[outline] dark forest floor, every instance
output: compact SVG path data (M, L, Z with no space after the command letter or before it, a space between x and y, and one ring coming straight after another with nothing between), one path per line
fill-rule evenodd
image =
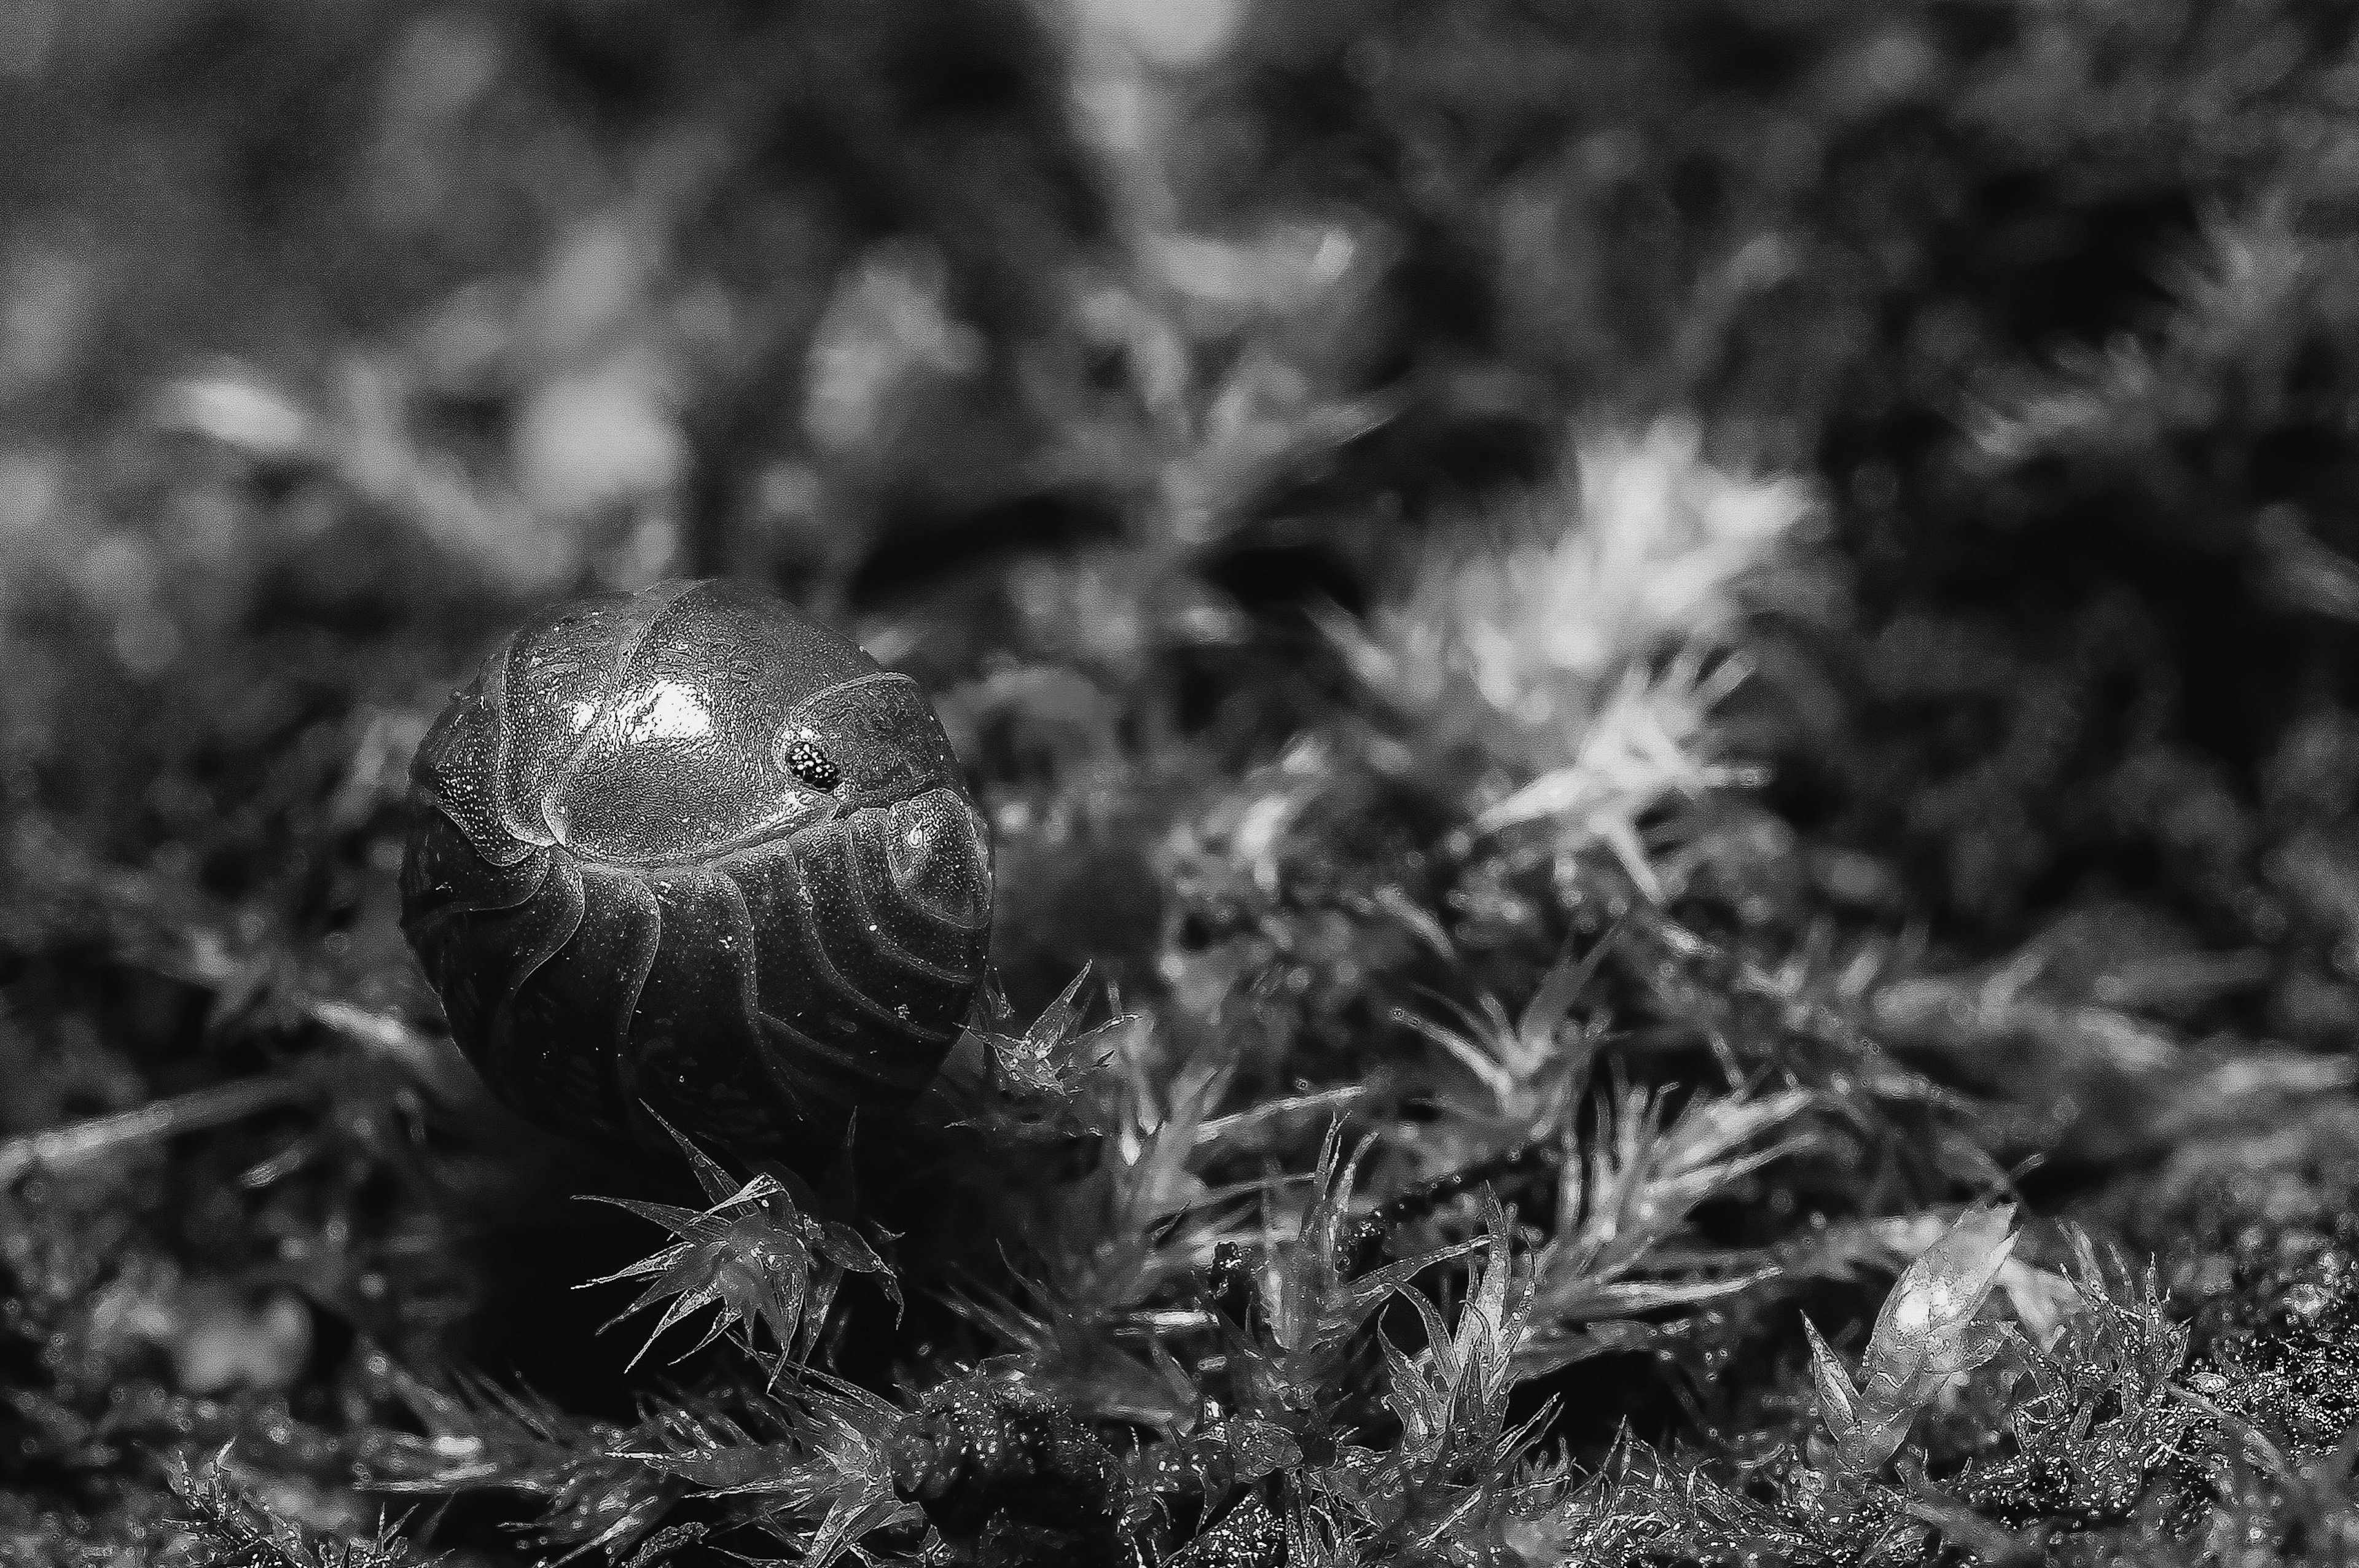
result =
M37 0L0 11L0 1562L300 1565L530 1560L1228 1563L2344 1563L2359 1556L2359 9L2311 0L1271 0L399 3ZM537 1132L491 1103L451 1046L394 923L408 758L447 695L506 627L560 595L685 573L751 578L835 621L931 690L997 833L996 1000L907 1125L863 1130L858 1191L765 1197ZM733 1325L690 1354L710 1312L656 1344L612 1275L673 1238L584 1194L709 1206L732 1224L677 1259Z

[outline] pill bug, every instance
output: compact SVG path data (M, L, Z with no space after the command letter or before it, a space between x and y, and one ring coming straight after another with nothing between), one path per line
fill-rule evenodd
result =
M994 895L988 835L925 694L830 630L744 585L706 579L584 598L530 621L494 652L423 740L412 768L414 817L401 878L404 930L444 1004L455 1039L501 1100L535 1119L571 1131L649 1141L661 1137L647 1111L739 1152L810 1165L831 1157L854 1114L902 1105L932 1077L960 1028L982 974Z

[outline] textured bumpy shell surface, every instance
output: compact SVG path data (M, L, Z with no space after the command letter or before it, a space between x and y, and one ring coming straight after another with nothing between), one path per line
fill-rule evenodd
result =
M402 874L403 926L445 1005L456 1040L503 1101L563 1130L646 1140L655 1129L643 1108L728 1147L811 1163L832 1156L853 1112L893 1108L926 1085L953 1041L982 974L993 899L988 837L923 692L834 633L752 589L707 580L583 599L527 623L492 654L421 743L412 772L416 816Z

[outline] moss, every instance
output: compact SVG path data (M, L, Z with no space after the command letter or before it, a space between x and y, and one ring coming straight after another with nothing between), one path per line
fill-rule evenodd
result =
M601 5L324 12L205 0L3 22L19 157L0 178L0 1551L71 1562L806 1561L1544 1563L2340 1561L2354 1538L2352 1022L2359 1018L2359 711L2353 644L2350 18L2296 0L1185 6ZM502 630L558 596L719 571L791 595L932 689L998 839L997 982L938 1082L818 1182L741 1166L732 1150L597 1152L545 1137L490 1100L450 1045L394 924L408 759L450 688Z

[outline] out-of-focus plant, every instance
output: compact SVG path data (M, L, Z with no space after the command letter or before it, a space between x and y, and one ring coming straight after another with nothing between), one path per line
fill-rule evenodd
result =
M1722 657L1740 618L1745 587L1818 513L1810 487L1793 479L1741 479L1707 461L1694 425L1666 420L1634 440L1612 434L1574 438L1562 459L1568 477L1530 503L1530 516L1469 529L1474 538L1503 531L1506 541L1490 547L1460 540L1438 548L1401 598L1378 605L1364 627L1331 621L1348 659L1366 686L1416 726L1420 752L1468 765L1463 806L1483 832L1541 823L1561 854L1603 843L1644 889L1657 890L1641 825L1658 807L1751 777L1745 766L1717 755L1709 716L1744 677L1743 662Z

